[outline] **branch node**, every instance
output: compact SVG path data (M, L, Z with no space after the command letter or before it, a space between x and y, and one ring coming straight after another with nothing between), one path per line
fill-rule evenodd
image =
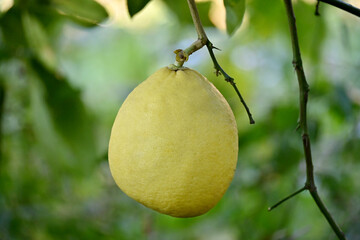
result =
M317 192L317 188L315 184L310 181L308 181L305 183L305 187L308 191L309 189L309 192Z
M225 81L230 83L230 84L234 86L237 84L233 81L235 80L231 77L225 77Z
M216 76L220 76L222 74L214 65L214 73Z
M307 133L303 133L302 138L304 145L304 146L306 149L310 147L310 143L309 136Z
M301 59L295 59L297 60L293 60L292 63L293 66L295 71L303 71L302 63Z
M204 45L206 45L209 40L208 39L206 35L204 36L203 36L199 38L200 42Z

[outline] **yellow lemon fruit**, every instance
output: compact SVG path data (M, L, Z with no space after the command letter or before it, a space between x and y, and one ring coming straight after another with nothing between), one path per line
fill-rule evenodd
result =
M132 91L122 105L117 115L112 129L109 146L109 162L112 175L116 183L127 195L146 206L159 212L176 217L194 217L205 213L217 204L224 194L232 180L236 168L238 149L238 136L236 122L232 111L222 94L206 78L196 71L187 68L175 70L164 67L157 71Z

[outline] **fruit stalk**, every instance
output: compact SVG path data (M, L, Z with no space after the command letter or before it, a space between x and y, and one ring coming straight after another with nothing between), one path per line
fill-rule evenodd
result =
M300 115L299 126L302 131L302 138L305 157L306 163L306 182L304 188L308 190L322 213L337 236L340 240L344 240L346 239L344 234L340 228L336 223L334 219L319 196L315 183L314 174L314 170L311 151L311 144L308 132L307 121L307 107L309 87L307 82L302 63L297 31L296 25L296 21L291 0L284 0L284 2L287 14L292 44L293 56L293 65L296 72L298 81L300 94L299 95L300 111Z

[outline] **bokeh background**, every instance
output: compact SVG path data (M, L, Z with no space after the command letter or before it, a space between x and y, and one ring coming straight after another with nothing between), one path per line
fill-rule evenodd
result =
M190 219L178 219L163 215L146 208L126 196L115 184L110 174L107 159L107 147L112 124L118 110L127 95L140 83L159 68L174 63L173 50L189 46L197 37L185 1L154 0L132 18L128 14L125 0L99 0L99 4L88 0L1 0L0 5L0 116L1 125L0 190L0 240L47 239L188 239L225 240L336 239L329 226L306 191L271 212L266 211L268 207L303 185L305 178L305 167L300 133L296 130L298 115L298 88L295 73L292 67L292 55L286 15L282 1L248 0L241 27L229 36L226 32L225 10L221 0L197 2L209 39L220 49L216 54L221 65L235 80L250 108L256 121L256 125L249 125L247 116L231 86L220 77L215 76L211 60L205 48L193 54L185 65L202 73L221 91L231 106L237 119L239 134L239 159L236 173L230 188L217 206L205 215ZM320 5L321 16L314 16L316 0L296 0L294 4L305 71L310 85L309 110L309 123L316 177L319 192L334 217L350 239L360 239L360 19L325 4ZM359 1L353 0L352 4L360 7Z

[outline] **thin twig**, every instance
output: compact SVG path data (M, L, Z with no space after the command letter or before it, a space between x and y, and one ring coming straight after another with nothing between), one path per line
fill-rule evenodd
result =
M320 4L320 0L317 0L316 6L315 9L315 16L320 16L320 10L319 12Z
M214 65L217 74L218 76L220 72L224 76L225 80L231 84L235 90L249 117L250 124L254 124L255 122L249 109L247 105L235 83L233 78L228 75L221 67L218 62L214 54L213 49L215 48L208 38L204 29L202 25L196 5L195 0L187 0L191 14L198 36L198 40L193 43L190 47L184 50L175 50L177 55L175 65L180 68L187 59L189 55L206 45Z
M268 211L270 211L274 209L286 201L290 199L300 193L307 189L305 186L295 192L286 197L271 207L268 208Z
M255 124L255 122L249 109L239 90L236 85L233 78L228 75L219 64L214 54L213 50L214 48L211 42L210 43L209 39L206 45L212 60L214 65L214 67L216 70L217 75L220 73L224 76L225 80L231 84L236 92L247 113L249 118L250 124Z
M302 138L305 157L306 165L306 179L305 188L308 189L311 195L322 213L337 236L340 240L344 240L346 239L344 234L340 228L336 223L319 196L317 190L315 183L314 174L314 170L311 151L311 145L309 136L308 132L307 121L307 106L309 87L304 72L302 63L297 31L296 26L296 22L292 4L291 0L284 0L285 5L287 14L291 38L292 42L293 56L293 65L295 69L297 76L299 87L300 94L299 98L300 108L300 116L299 125L302 131Z
M360 17L360 9L352 5L342 1L338 0L318 0L320 1L336 7L341 9L354 15Z

